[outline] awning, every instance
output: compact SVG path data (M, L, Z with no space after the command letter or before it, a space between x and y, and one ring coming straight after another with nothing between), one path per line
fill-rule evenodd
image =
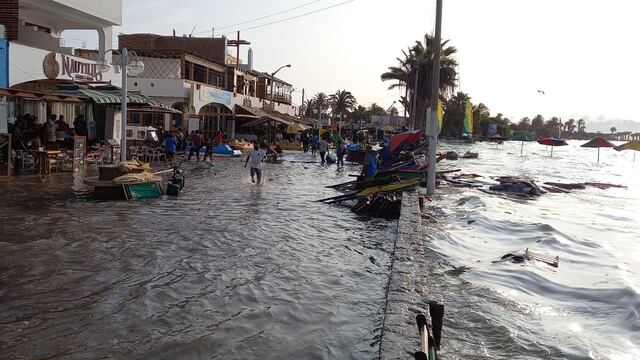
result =
M127 104L137 104L150 107L154 110L159 111L179 114L183 112L170 107L142 94L132 92L128 92L127 97ZM120 94L117 94L112 91L108 91L85 88L80 88L78 91L89 98L96 103L105 105L110 104L121 104L121 98Z
M249 127L259 125L268 122L273 121L290 126L291 122L283 119L280 117L273 115L262 109L246 106L236 104L236 116L238 117L247 116L242 114L238 114L238 109L248 112L250 117L256 119L242 125L245 127Z
M75 96L70 96L65 94L61 94L52 92L41 92L26 90L6 88L0 88L0 96L3 96L19 98L30 100L46 100L50 101L71 102L78 102L83 101Z

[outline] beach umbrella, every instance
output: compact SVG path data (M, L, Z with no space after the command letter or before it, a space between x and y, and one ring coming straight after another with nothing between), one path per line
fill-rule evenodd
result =
M615 151L632 150L634 151L633 161L635 161L635 152L640 151L640 141L636 140L632 140L624 144L614 147Z
M538 143L544 145L553 147L551 149L551 158L553 155L553 148L556 146L566 146L568 145L566 141L557 137L554 137L550 138L545 138L537 140Z
M615 144L613 144L607 140L601 137L597 137L582 145L580 146L583 147L592 148L596 148L598 149L598 153L597 162L599 163L600 148L603 147L608 147L613 148Z
M523 154L523 150L524 142L534 140L528 137L530 136L527 134L519 134L515 136L510 140L517 141L521 141L521 155Z

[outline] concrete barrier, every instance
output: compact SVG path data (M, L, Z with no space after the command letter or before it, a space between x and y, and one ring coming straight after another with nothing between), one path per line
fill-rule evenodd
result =
M429 318L426 259L426 238L423 234L422 228L418 194L414 191L403 193L401 212L398 224L386 301L385 315L381 337L379 352L379 359L413 359L414 353L420 349L420 338L415 319L418 314L422 313Z

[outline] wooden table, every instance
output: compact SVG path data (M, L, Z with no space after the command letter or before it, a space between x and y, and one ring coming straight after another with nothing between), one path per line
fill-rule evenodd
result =
M46 174L49 172L48 161L49 157L54 156L61 154L61 150L28 150L28 152L34 155L37 159L39 166L39 174Z

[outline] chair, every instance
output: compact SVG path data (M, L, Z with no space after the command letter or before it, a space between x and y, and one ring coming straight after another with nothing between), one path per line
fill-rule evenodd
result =
M91 153L87 155L87 163L93 165L97 170L99 165L104 165L102 154L102 152L98 153Z
M21 159L21 169L29 169L35 169L35 160L33 155L29 153L24 150L16 150L16 157L20 159ZM27 164L28 165L30 166L27 168Z

